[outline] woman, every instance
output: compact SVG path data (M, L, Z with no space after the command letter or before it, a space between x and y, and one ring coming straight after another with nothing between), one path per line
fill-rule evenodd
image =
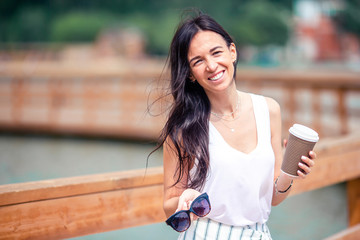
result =
M168 217L179 210L187 210L194 199L202 193L207 193L211 203L211 212L204 218L198 218L191 213L193 221L190 228L180 234L179 239L212 239L272 239L266 225L272 205L280 204L288 195L292 184L292 178L279 171L282 160L281 137L281 121L280 108L277 102L270 98L238 91L235 85L236 66L238 54L234 42L229 35L217 22L207 15L200 15L186 21L178 27L171 44L170 54L171 80L170 84L174 101L162 135L164 170L164 211ZM299 178L305 178L310 172L317 154L310 152L308 157L301 157L306 164L300 164Z

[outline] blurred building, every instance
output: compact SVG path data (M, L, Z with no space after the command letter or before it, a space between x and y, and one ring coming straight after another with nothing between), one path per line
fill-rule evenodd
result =
M352 34L341 31L337 26L333 18L334 15L345 7L345 2L340 0L324 0L320 1L310 0L296 0L294 3L295 16L294 41L295 46L301 51L304 60L315 61L333 61L358 62L360 65L360 49L359 38Z
M117 59L138 60L143 59L146 55L146 41L145 37L143 33L137 29L133 28L125 28L123 29L105 29L104 31L100 32L95 42L91 43L72 44L68 44L61 50L59 55L62 60L80 60L84 61L106 59Z
M127 28L125 29L107 29L100 33L95 43L96 55L99 57L123 57L127 59L142 59L145 55L145 47L146 43L144 34L139 30L135 28Z

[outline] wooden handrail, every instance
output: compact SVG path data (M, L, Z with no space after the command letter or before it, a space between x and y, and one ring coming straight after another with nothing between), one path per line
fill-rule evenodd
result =
M293 70L287 70L257 69L253 70L249 69L240 69L237 73L237 77L238 81L245 81L243 80L251 81L264 82L285 83L291 85L295 87L302 86L306 86L326 88L333 88L356 89L360 89L360 77L358 73L354 72L349 72L325 71L315 71Z
M101 174L85 176L6 185L0 186L0 239L60 239L125 228L158 222L165 218L162 208L162 167L158 168L150 168L146 171L142 169L123 172Z
M13 61L11 62L2 62L1 76L20 78L36 77L69 79L74 78L99 78L126 77L134 80L138 79L151 78L159 79L160 77L167 78L169 73L164 68L164 62L141 62L141 64L135 62L107 61L93 62L89 61L82 65L77 62L59 62L53 61L41 62L35 62ZM242 81L263 82L264 80L268 82L283 83L300 86L303 85L308 85L326 88L360 89L360 77L357 72L343 71L305 71L301 70L271 69L245 69L239 68L237 71L237 80Z
M72 237L159 222L164 221L165 217L162 208L162 194L163 190L162 167L148 169L145 175L145 169L59 179L27 183L12 184L0 186L0 239L58 239ZM318 158L312 174L305 180L297 181L291 194L298 194L345 181L349 181L360 178L360 134L354 134L334 139L322 139L316 146ZM350 217L359 216L359 209L349 209ZM355 195L353 200L360 201L359 195ZM360 223L359 217L354 222Z
M28 61L11 61L3 62L0 71L0 130L15 131L32 131L50 133L69 133L73 134L131 138L156 140L164 123L165 114L154 117L147 114L147 106L158 97L158 92L152 91L159 79L168 79L168 73L163 62L142 62L138 63L121 61L88 61L84 63L45 61L32 62ZM326 71L309 71L258 69L247 69L239 68L237 72L237 87L245 91L267 95L276 99L281 104L284 122L283 127L284 132L296 121L317 129L321 136L332 136L348 133L350 129L349 120L350 113L360 119L360 110L356 104L350 109L347 102L348 93L360 95L360 74L353 72ZM325 92L331 92L334 102L331 106L331 118L338 120L330 123L324 121L321 94ZM298 118L304 115L301 108L298 93L304 89L308 92L311 100L306 108L311 117L310 121ZM270 95L261 91L273 88L282 93ZM166 103L164 109L152 108L152 113L159 114L165 112Z
M353 134L331 139L322 139L315 147L316 152L318 153L318 157L315 168L316 174L311 174L304 180L294 183L295 186L291 194L298 194L338 183L355 179L359 177L360 163L360 134Z
M12 205L17 204L53 199L96 193L103 192L127 189L135 189L139 187L144 187L161 184L163 183L162 168L160 167L154 167L156 168L143 169L109 173L80 176L67 178L63 178L15 184L0 185L0 206Z

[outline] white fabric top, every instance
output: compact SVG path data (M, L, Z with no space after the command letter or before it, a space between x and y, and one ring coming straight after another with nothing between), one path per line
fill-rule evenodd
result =
M255 149L247 154L235 149L228 144L214 126L209 121L209 141L210 167L208 177L202 192L208 193L212 208L207 218L229 225L240 226L252 225L258 223L265 223L268 219L270 214L273 189L273 182L275 158L271 143L271 133L269 112L267 102L263 96L251 94L256 124L258 141Z

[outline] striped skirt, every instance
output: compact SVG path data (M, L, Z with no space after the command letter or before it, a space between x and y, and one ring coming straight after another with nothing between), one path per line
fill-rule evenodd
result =
M178 240L236 240L270 240L272 239L268 228L266 224L262 224L248 225L244 227L234 226L224 224L211 220L207 218L200 218L193 222L187 231L183 232L179 235Z

